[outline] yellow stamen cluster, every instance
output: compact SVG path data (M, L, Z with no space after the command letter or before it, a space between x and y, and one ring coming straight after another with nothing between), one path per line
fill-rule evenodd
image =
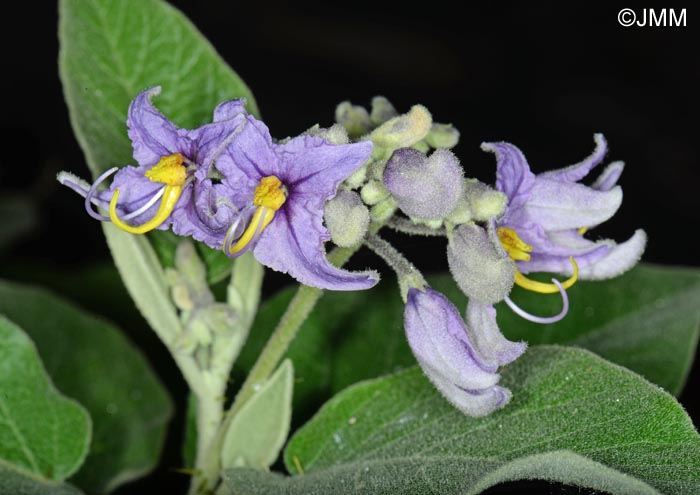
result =
M525 261L530 261L530 253L533 247L522 241L514 229L506 227L497 227L497 234L504 249L509 255L512 260Z
M279 179L275 176L268 176L261 179L254 192L253 205L258 206L246 229L238 240L232 245L228 242L231 232L228 233L224 242L223 251L232 256L236 255L245 249L250 243L254 241L273 219L277 210L286 202L287 196L285 187Z
M187 171L184 164L185 158L180 152L161 157L155 166L144 173L153 182L165 184L160 205L155 215L148 221L138 226L132 226L119 219L117 212L117 206L120 190L116 188L110 201L109 216L114 225L127 232L135 234L144 234L158 227L166 221L174 209L180 197L187 178Z
M144 173L152 181L162 183L171 186L181 186L185 183L187 176L187 172L184 163L185 157L179 153L174 153L170 155L163 156L155 166Z
M532 247L526 243L520 238L515 230L507 227L498 227L497 234L504 249L513 261L530 261L531 257L529 253L532 252ZM559 292L559 288L554 283L545 283L529 279L516 268L515 273L515 284L525 289L536 292L546 294ZM568 279L561 283L562 288L567 289L574 285L578 277L578 266L573 257L568 257L573 267L573 275Z
M256 188L254 194L253 204L257 206L263 206L275 211L279 209L286 201L286 194L282 182L275 176L268 176L261 179L259 184Z

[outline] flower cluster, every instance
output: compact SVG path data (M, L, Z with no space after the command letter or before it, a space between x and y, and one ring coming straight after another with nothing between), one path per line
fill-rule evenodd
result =
M363 165L372 153L372 143L332 144L320 137L303 136L281 143L273 142L266 125L245 112L243 100L223 102L214 111L213 122L193 130L179 129L151 104L151 98L161 90L157 87L140 93L130 105L127 123L137 166L119 168L108 190L98 191L98 185L118 169L109 170L90 185L65 172L58 175L59 181L85 197L85 206L89 214L100 220L107 221L130 233L142 234L155 229L171 229L175 234L192 237L234 257L251 250L259 261L272 269L288 273L302 283L326 289L341 290L357 290L372 287L379 280L375 272L352 273L333 266L325 258L324 244L330 237L322 222L324 203L334 196L339 183ZM109 217L93 211L93 204L108 211Z
M496 179L494 187L467 177L453 149L460 135L452 125L433 122L431 113L420 104L401 115L385 97L374 97L371 110L345 102L336 109L336 124L327 129L314 126L299 136L275 142L264 123L246 113L244 100L225 101L214 110L213 122L193 130L179 129L150 103L159 87L139 93L129 108L127 123L137 165L110 169L91 184L63 171L57 179L83 196L89 215L136 235L156 229L171 229L175 234L193 238L234 257L251 250L259 263L291 275L303 284L334 290L360 290L372 287L379 280L376 271L350 272L328 263L324 245L328 241L352 250L364 244L381 257L397 274L405 303L404 324L408 342L424 372L445 398L467 415L485 415L509 402L510 391L499 385L499 368L518 358L526 349L525 342L509 342L498 328L495 305L502 301L523 318L542 323L556 322L567 314L569 303L566 290L580 279L602 279L616 276L632 267L640 258L647 240L641 229L622 245L610 240L591 241L585 237L587 231L612 217L621 204L622 192L617 183L623 169L622 162L612 162L589 187L579 182L602 162L608 147L602 135L595 135L595 152L578 164L535 176L520 150L510 143L484 143L481 148L496 155ZM404 233L447 237L447 259L453 278L469 299L464 319L448 298L428 286L420 272L377 232L385 226ZM510 296L514 286L544 294L560 294L563 310L555 316L536 316L517 306ZM528 278L528 273L541 271L563 274L568 279L546 283ZM102 190L99 186L116 171L110 187ZM206 307L215 306L208 297Z

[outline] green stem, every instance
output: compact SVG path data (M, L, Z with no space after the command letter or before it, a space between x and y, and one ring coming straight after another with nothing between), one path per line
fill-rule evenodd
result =
M215 487L218 482L220 467L220 461L219 456L223 439L232 419L266 381L275 370L297 333L299 329L323 294L322 289L301 285L287 308L285 313L272 334L247 377L236 397L232 406L226 413L215 441L209 446L208 451L198 466L202 480L194 480L193 487L198 487L199 493L207 493L208 487ZM362 245L358 245L352 248L336 248L327 255L328 260L336 266L342 266Z

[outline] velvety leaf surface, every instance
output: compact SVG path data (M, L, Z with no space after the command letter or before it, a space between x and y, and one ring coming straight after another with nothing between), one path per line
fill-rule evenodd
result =
M10 495L82 495L83 492L72 486L66 483L59 483L49 481L20 472L8 465L4 465L0 460L0 493Z
M231 422L225 436L221 452L222 468L246 466L261 469L268 469L278 456L289 434L291 417L294 371L290 360L285 360L262 387L241 409Z
M18 326L4 316L0 316L0 464L14 468L22 474L42 480L62 481L75 472L82 464L88 451L91 434L91 422L88 413L80 404L60 394L53 385L40 359L34 344Z
M531 349L503 372L502 383L513 391L513 401L505 408L485 418L468 418L447 403L434 389L418 368L352 386L332 399L292 438L285 451L286 468L296 475L300 466L305 474L288 479L233 469L227 472L227 494L319 495L331 493L420 495L425 494L458 495L475 494L501 481L534 478L547 479L604 490L614 494L645 494L658 493L690 495L700 493L700 438L686 413L669 394L635 374L581 349L544 346Z
M125 482L145 474L157 464L172 411L172 404L162 385L154 374L143 355L111 324L88 314L62 299L42 290L12 283L0 282L0 311L25 328L34 341L50 376L60 391L79 401L91 414L94 426L93 440L89 454L82 469L70 480L89 493L105 493Z

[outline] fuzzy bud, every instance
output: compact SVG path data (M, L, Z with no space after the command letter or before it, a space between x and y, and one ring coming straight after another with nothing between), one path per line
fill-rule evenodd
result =
M489 226L489 232L474 224L463 224L453 234L449 242L447 251L449 267L453 277L462 291L472 300L487 304L494 304L504 299L509 293L514 283L515 271L515 266L501 246L496 236L493 226Z
M465 196L468 202L473 219L477 221L486 221L491 218L500 216L505 209L507 203L507 199L506 195L475 179L469 179L465 181Z
M329 128L322 128L317 124L316 124L305 132L306 135L319 137L327 141L332 144L336 144L340 145L350 143L346 129L340 124L335 124Z
M371 180L366 184L364 185L361 191L361 197L364 203L369 205L373 205L378 203L390 195L389 191L386 188L382 183L376 180Z
M414 149L404 148L396 151L389 160L386 166L384 174L384 184L396 200L401 210L410 217L428 220L439 220L445 218L458 206L463 194L464 181L463 176L463 171L456 157L448 150L443 149L437 150L429 157Z
M356 245L366 234L370 222L369 212L357 193L350 191L340 190L334 198L326 202L324 210L324 219L332 240L337 245L343 247L348 247Z
M399 115L394 106L389 101L388 99L382 96L376 96L372 99L370 119L375 126L378 126L391 119Z
M357 138L367 133L372 129L372 125L369 114L365 108L361 106L353 105L350 102L346 101L339 104L336 109L335 116L335 120L344 127L351 138Z
M432 123L432 119L431 115L426 108L421 105L414 105L408 113L391 119L386 122L372 132L371 138L375 145L379 147L392 150L405 147L409 147L424 139L430 130Z
M427 144L434 148L452 148L457 145L460 137L460 132L450 124L434 123L431 127L430 131L427 136L426 139Z

